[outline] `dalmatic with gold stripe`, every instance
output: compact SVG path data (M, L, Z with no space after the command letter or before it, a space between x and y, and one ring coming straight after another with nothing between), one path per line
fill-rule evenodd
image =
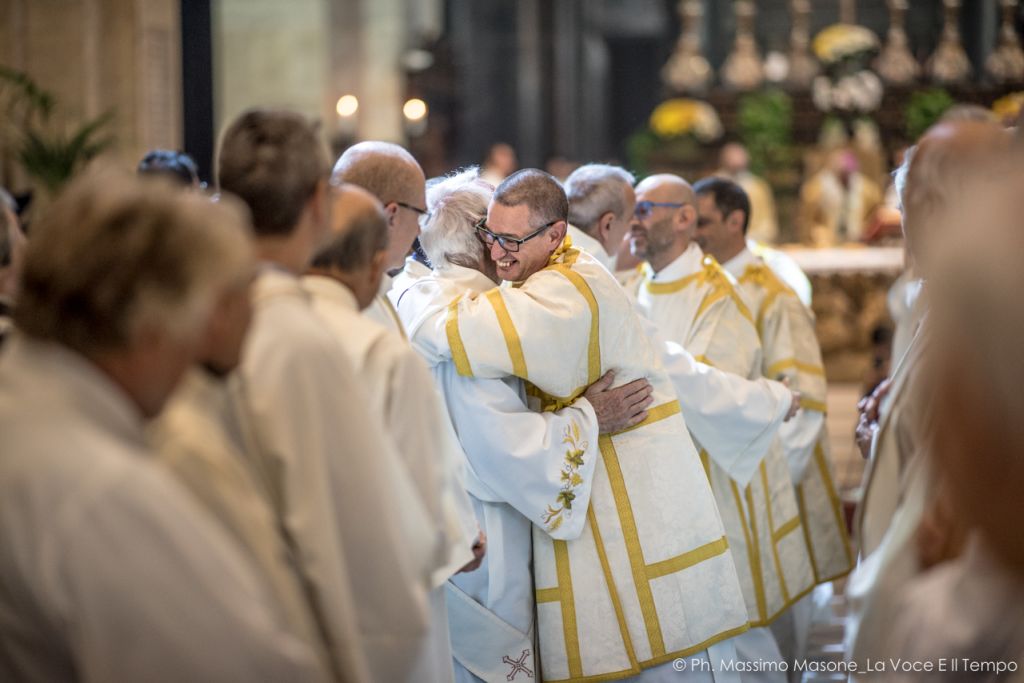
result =
M844 576L853 568L854 558L835 482L826 429L826 381L820 348L816 337L812 315L795 294L757 255L745 249L723 267L738 280L740 292L750 307L762 344L763 355L762 372L767 377L778 380L788 378L791 388L801 393L801 412L780 428L779 435L796 489L799 507L816 581L821 584Z
M654 402L644 423L619 433L601 436L586 524L577 539L555 540L547 533L574 499L571 471L561 494L549 503L542 519L548 529L534 528L534 569L541 665L545 681L583 681L616 680L697 652L746 631L749 622L735 565L713 496L670 383L626 294L604 267L566 241L552 256L549 265L522 283L456 299L444 308L428 307L409 326L410 340L429 361L452 360L461 375L481 377L516 375L529 383L534 408L551 411L574 401L607 370L615 369L617 386L645 376L653 385ZM553 446L552 457L563 458L562 450Z
M693 433L717 501L743 587L751 626L766 626L814 587L814 575L795 493L785 458L776 438L765 453L748 452L740 455L718 444L714 433ZM635 294L637 308L652 321L665 338L677 342L702 362L752 380L761 376L762 352L752 317L729 276L713 258L704 255L694 242L684 253L655 276L648 264L628 287Z

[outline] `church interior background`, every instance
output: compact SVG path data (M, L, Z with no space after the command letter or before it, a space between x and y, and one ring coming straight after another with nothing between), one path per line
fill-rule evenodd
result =
M897 214L885 198L890 172L905 147L953 103L979 104L998 118L1016 118L1024 97L1024 59L1019 38L1024 20L1018 0L305 0L0 0L0 104L5 110L0 136L0 183L42 207L70 174L90 158L102 154L132 165L151 147L182 149L194 157L208 182L217 133L238 113L251 105L283 105L316 117L335 154L359 139L385 139L408 145L430 176L482 161L492 143L511 144L521 166L543 167L562 177L582 161L612 161L641 174L670 169L693 181L716 170L723 145L739 141L749 153L750 169L767 181L776 204L778 232L770 238L789 252L810 276L814 287L813 307L830 382L830 431L844 496L855 497L863 465L852 443L856 398L886 372L889 324L885 293L904 266ZM859 174L879 192L857 231L821 232L822 211L807 184L834 163ZM848 197L839 212L860 200Z

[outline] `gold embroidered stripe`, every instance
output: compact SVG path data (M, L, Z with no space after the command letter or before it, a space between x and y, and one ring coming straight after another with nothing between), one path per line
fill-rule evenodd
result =
M633 668L639 671L639 666L636 656L619 596L610 568L596 516L591 505L586 512L590 523L598 556L605 578L622 637L625 650Z
M557 602L561 600L561 593L558 587L552 588L536 589L536 602L538 603Z
M569 673L571 678L577 678L582 676L582 669L572 581L570 569L567 545L565 541L555 540L553 544L559 588L561 595L561 607L563 626L563 633L566 649Z
M819 401L804 397L800 398L800 405L803 409L816 411L824 413L827 413L827 406L825 402Z
M826 488L831 503L836 524L841 531L847 562L852 565L853 559L849 538L846 529L845 518L842 511L842 506L830 475L829 470L820 440L814 449L814 458Z
M460 376L473 377L473 372L459 331L458 320L458 304L462 297L461 295L449 304L446 322L446 332L450 349L452 353L452 358L457 371Z
M751 512L749 521L744 509L743 501L737 484L730 478L730 483L738 512L740 516L743 532L747 547L747 552L755 593L759 619L764 620L767 615L766 599L764 589L759 544L757 537L756 523L753 518L752 507L750 504ZM750 489L748 485L747 492L749 500Z
M728 550L728 540L724 537L672 558L653 563L646 566L647 577L651 580L684 570L702 562L722 554Z
M806 505L803 490L803 484L801 483L796 485L795 490L799 508L804 519L804 523L802 526L804 536L808 549L813 572L815 577L815 583L819 584L824 582L816 559L814 546L809 526L806 522Z
M648 410L648 415L644 420L637 424L614 433L614 435L622 434L649 425L677 414L681 412L680 404L677 400L664 403Z
M636 523L615 448L610 437L602 434L599 438L599 446L608 475L619 518L633 578L652 654L655 658L665 653L664 641L652 593L646 573L646 569Z
M774 532L773 538L776 543L795 530L801 525L801 518L799 514L785 523Z
M766 295L758 311L758 316L755 324L760 337L763 337L764 333L764 321L770 307L779 294L779 291L772 291Z
M714 367L714 362L713 364L709 358L706 355L702 354L695 357L695 361L702 363L711 367Z
M485 295L495 313L505 341L513 368L513 375L528 380L527 367L520 338L503 299L500 289L494 288Z
M700 458L706 475L710 484L711 480L711 475L709 455L706 450L702 448L699 453Z
M770 496L771 488L768 481L766 463L762 461L760 467L761 478L765 499L764 501L767 518L768 531L770 536L773 561L778 577L783 598L784 601L788 601L790 597L778 551L778 543L775 532L775 527L773 517L771 496ZM752 496L749 488L747 496L751 496L751 513L753 517L753 511Z
M773 379L784 370L794 368L801 372L808 374L824 377L825 373L824 369L820 366L800 361L794 358L787 358L774 363L769 367L765 373L766 376Z
M598 380L601 375L600 323L599 307L591 289L584 278L570 268L564 266L557 268L576 288L587 302L591 314L588 350L588 385Z
M644 285L648 292L654 295L670 294L675 293L685 288L698 280L701 276L703 272L698 272L677 280L666 282L660 282L646 281Z

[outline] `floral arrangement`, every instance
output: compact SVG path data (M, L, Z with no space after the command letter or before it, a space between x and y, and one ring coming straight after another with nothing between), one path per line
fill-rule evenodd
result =
M703 143L709 143L718 139L723 133L722 125L716 111L706 102L685 98L675 98L663 102L651 114L649 124L652 131L661 138L671 138L689 135Z
M875 111L880 105L884 91L882 81L868 66L880 47L879 41L873 32L863 27L847 24L836 24L822 30L813 40L812 49L822 63L825 73L815 79L812 85L812 98L817 108L822 111L851 116L863 115Z
M904 114L905 120L905 129L908 140L915 141L943 115L955 102L951 95L944 89L940 87L934 87L928 89L916 91L911 95Z
M992 110L999 120L1008 123L1015 121L1019 116L1024 105L1024 91L1017 91L1000 98L993 103Z

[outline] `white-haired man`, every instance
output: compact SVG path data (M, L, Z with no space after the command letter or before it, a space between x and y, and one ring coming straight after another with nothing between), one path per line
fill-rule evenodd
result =
M609 377L593 385L575 405L541 415L528 409L523 381L517 378L487 379L460 377L451 362L434 365L433 372L466 455L466 480L477 516L488 537L488 553L480 570L452 577L448 602L457 680L505 680L517 663L532 674L537 668L533 651L535 601L533 588L531 522L543 527L549 501L558 496L564 485L564 436L576 429L582 442L597 444L600 431L616 431L641 421L650 395L643 380L612 390ZM475 169L433 183L427 192L431 218L424 225L422 240L431 261L437 263L437 279L490 289L495 283L493 265L475 234L474 226L485 214L493 190L477 178ZM578 468L579 485L561 524L549 532L554 539L577 536L586 517L594 468ZM413 320L420 312L420 303L434 281L427 281L396 298L396 307L403 318Z
M633 187L635 180L632 174L620 167L604 164L587 164L575 170L566 180L564 185L569 204L569 225L567 233L575 246L589 253L611 272L615 272L615 256L629 228L635 203Z
M749 379L761 377L761 347L753 319L728 276L711 256L706 258L692 238L698 217L693 189L681 178L667 173L648 177L637 186L637 207L631 229L632 250L648 262L632 288L638 308L667 338L679 344L699 360ZM776 441L768 444L767 450L738 452L719 440L721 433L693 434L701 450L737 564L752 628L736 640L740 656L748 660L779 661L779 647L767 627L814 586L814 579L794 489L785 459ZM784 673L773 671L775 677L784 681Z
M484 544L458 473L462 455L425 364L404 339L360 313L377 297L388 247L385 215L379 202L370 193L355 185L346 184L332 189L332 232L330 240L318 250L302 282L313 306L345 351L367 393L370 413L383 416L386 430L395 443L429 517L435 540L431 587L431 629L419 649L416 664L405 680L417 683L451 681L453 673L443 586L451 575L463 569L475 569L474 549L482 555Z
M651 379L653 401L645 419L632 427L598 437L599 459L579 430L571 429L564 435L563 489L548 505L533 540L539 640L545 676L554 679L591 677L656 679L674 675L672 660L692 656L703 664L682 674L698 681L736 674L710 669L710 662L735 657L730 639L747 629L747 615L735 567L709 485L689 435L671 384L627 296L606 268L584 252L564 244L569 204L557 180L539 170L527 169L510 176L498 187L476 232L490 250L497 277L517 284L487 291L483 280L467 293L438 281L432 302L409 327L412 341L433 360L452 360L460 376L518 377L530 383L531 404L540 410L568 406L611 369L618 384L644 377ZM595 467L586 519L575 537L555 541L549 534L579 512L572 504L585 481L580 472Z
M404 266L422 273L416 261L409 254L419 233L419 220L427 215L425 205L425 176L419 164L407 150L396 144L376 141L365 141L349 147L335 163L331 178L334 183L346 182L362 187L376 197L383 206L387 220L387 249L380 289L373 302L363 313L379 324L404 335L401 324L387 295L393 284L391 274Z
M886 636L897 600L909 580L926 568L915 549L922 520L944 515L947 500L928 465L929 459L920 455L924 447L921 425L934 425L930 404L920 399L923 394L916 389L923 380L920 358L928 349L931 336L928 323L929 283L944 276L934 263L934 255L950 237L941 229L951 224L940 218L972 199L971 188L1004 182L999 173L1005 166L999 162L1010 147L1011 136L995 123L974 121L940 122L925 134L896 177L903 210L903 230L916 272L926 281L916 305L927 310L916 313L922 321L902 358L896 363L885 396L878 400L877 422L872 431L871 458L865 474L862 499L856 518L860 544L860 562L848 581L847 591L851 604L846 635L850 656L860 664L888 651ZM958 532L955 524L943 529L946 536L938 538L937 546L951 545Z
M21 290L14 315L18 329L0 358L0 524L5 541L0 554L0 674L4 680L207 681L327 680L313 653L290 628L267 582L229 536L155 460L145 442L144 421L157 415L187 368L194 362L218 292L252 267L242 213L197 197L183 197L120 175L100 174L74 181L38 223L26 253Z
M401 681L412 668L429 623L428 586L436 545L432 526L379 416L369 413L364 392L343 350L314 309L298 278L329 234L328 158L313 126L301 116L287 111L254 109L241 114L224 133L219 154L218 181L222 190L240 197L250 207L258 257L266 262L254 285L255 314L240 366L244 405L255 422L258 444L256 467L265 477L281 525L295 547L303 578L338 671L351 680Z
M822 584L846 575L853 566L853 555L836 489L825 427L826 389L824 368L811 314L795 294L763 261L748 248L746 234L751 205L744 189L730 179L711 177L698 182L693 189L697 196L698 219L695 240L704 252L714 257L734 279L756 322L763 349L761 372L765 377L784 378L801 393L802 412L780 429L779 436L797 492L801 518L807 538L816 583ZM811 601L808 595L772 626L783 654L791 662L802 659L811 615Z

